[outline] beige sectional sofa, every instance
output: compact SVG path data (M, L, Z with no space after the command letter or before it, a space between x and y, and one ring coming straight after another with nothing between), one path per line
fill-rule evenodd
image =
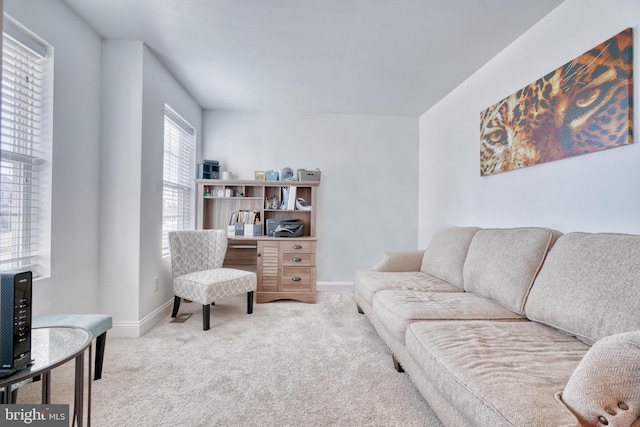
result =
M450 227L438 232L424 251L389 253L374 269L357 271L354 278L355 298L359 311L366 315L391 351L396 369L405 371L445 426L591 426L640 427L640 236L617 234L563 233L543 228L483 229L468 227Z

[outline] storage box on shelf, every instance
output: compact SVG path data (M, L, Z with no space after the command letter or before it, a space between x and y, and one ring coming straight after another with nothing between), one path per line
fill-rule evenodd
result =
M225 266L255 271L258 275L258 287L256 301L260 303L283 299L289 299L312 303L316 302L316 268L315 264L317 191L320 181L265 181L243 180L216 180L202 179L197 181L197 207L196 228L201 229L227 229L232 213L244 210L257 212L261 223L261 235L248 236L243 233L230 233ZM291 219L304 223L302 238L282 238L267 236L265 225L270 218L277 219ZM295 187L295 198L292 191L288 192L293 199L286 209L274 208L269 202L274 196L278 198L280 208L283 187ZM295 199L302 198L307 202L308 210L295 209Z

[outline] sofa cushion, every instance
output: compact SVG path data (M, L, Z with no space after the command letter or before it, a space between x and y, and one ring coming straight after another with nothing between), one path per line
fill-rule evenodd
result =
M410 323L422 320L470 320L479 319L490 320L527 321L527 319L512 312L490 300L473 294L462 292L447 293L443 292L430 292L406 290L399 291L391 290L377 292L373 299L373 310L378 319L400 343L404 343L405 339L406 329Z
M610 427L619 427L640 426L640 331L617 334L603 338L594 344L581 361L568 382L563 392L558 394L558 398L574 413L584 425L600 425L601 420L605 419Z
M402 252L387 252L383 258L373 268L374 271L398 272L420 271L422 260L424 255L424 251L404 251Z
M640 330L640 235L609 234L570 233L560 237L550 252L533 286L526 305L526 314L528 318L562 329L588 343L592 343L603 337L617 333Z
M474 227L451 227L442 229L435 234L427 248L425 249L421 267L421 271L428 273L458 287L463 288L463 267L469 246L473 237L480 228Z
M473 292L495 301L507 308L519 314L523 314L525 301L535 278L543 262L548 251L561 233L549 229L541 228L515 228L513 229L484 229L477 232L472 240L464 266L464 289L468 292Z
M563 389L575 368L589 348L586 344L559 331L534 322L446 321L413 322L407 329L406 342L407 351L420 368L423 375L427 375L446 399L450 401L472 425L493 426L547 426L576 425L578 420L555 399L555 394Z
M355 290L359 295L367 304L371 305L373 300L373 295L378 291L391 289L402 290L417 290L441 292L462 292L462 290L444 281L423 272L383 272L371 270L357 270L354 276L354 282Z

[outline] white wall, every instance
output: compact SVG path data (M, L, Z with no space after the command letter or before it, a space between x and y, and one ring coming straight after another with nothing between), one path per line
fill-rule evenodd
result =
M115 333L121 336L140 336L165 314L173 298L168 256L163 258L161 253L164 128L164 107L167 102L200 133L201 123L201 108L167 71L148 48L138 41L103 40L103 64L100 241L100 308L113 315ZM159 279L159 290L154 290L155 276Z
M479 175L479 115L482 110L588 50L628 27L634 27L635 52L639 45L640 2L636 0L565 0L560 6L483 67L420 118L420 134L419 247L424 247L438 228L447 225L475 225L483 227L548 226L564 232L577 231L603 231L640 233L640 198L638 194L640 178L640 142L630 145L485 177ZM633 118L637 125L640 109L636 104ZM634 88L634 99L639 99L637 82ZM636 53L633 66L638 70L638 57Z
M318 169L323 171L318 200L317 233L318 237L317 278L318 282L347 282L352 280L354 269L372 266L387 250L410 250L417 246L417 173L418 119L408 117L285 113L273 114L210 110L205 112L203 118L203 158L221 161L222 169L232 171L235 177L242 179L253 179L255 170L279 170L284 167Z
M139 319L139 297L138 293L140 262L140 218L142 111L143 45L139 41L104 40L102 44L102 133L100 179L100 310L112 315L115 322L136 323Z
M4 0L4 11L24 25L54 47L54 92L53 137L51 265L51 277L35 281L33 286L34 298L34 314L70 312L96 312L98 308L98 238L99 182L101 41L99 36L81 20L63 2L47 0Z
M161 257L162 229L163 161L164 122L165 104L167 104L196 129L197 154L200 152L202 110L194 100L163 66L146 45L143 52L142 145L140 203L140 220L139 275L139 318L143 324L141 333L145 331L154 321L148 317L160 314L156 311L166 303L173 301L172 279L170 269L170 256ZM159 291L154 291L154 277L159 279Z

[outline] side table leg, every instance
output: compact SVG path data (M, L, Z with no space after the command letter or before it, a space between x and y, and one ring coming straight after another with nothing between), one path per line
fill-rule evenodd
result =
M75 425L75 421L77 418L78 427L83 427L83 397L84 389L84 350L76 357L75 366L75 385L74 406L74 410L73 421L72 425Z
M51 373L52 372L48 371L44 373L43 373L41 377L42 379L42 399L41 399L43 404L49 404L50 402L51 390Z
M10 389L11 391L12 384L8 384L3 388L2 389L2 398L0 403L7 405L12 403L11 400L11 394Z
M93 342L91 342L89 348L88 372L88 391L87 414L87 427L91 427L91 402L92 380L92 354ZM96 357L98 357L98 353L96 353Z

